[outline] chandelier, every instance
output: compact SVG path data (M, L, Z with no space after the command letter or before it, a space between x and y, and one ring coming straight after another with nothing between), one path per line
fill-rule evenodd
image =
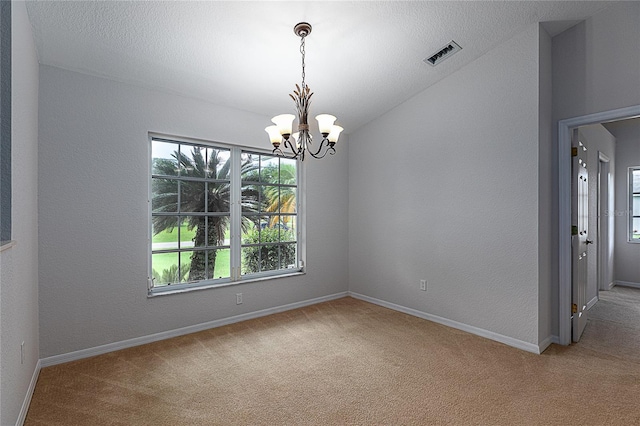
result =
M273 152L276 155L303 161L307 152L314 158L322 158L328 153L333 155L336 151L334 147L343 128L334 124L336 117L328 114L321 114L315 117L318 123L322 139L316 150L312 149L313 136L309 133L308 112L311 98L313 94L305 82L305 39L311 32L312 26L304 21L294 26L294 33L301 38L300 51L302 58L302 82L300 86L296 83L296 90L290 95L296 106L298 122L298 129L297 133L292 133L293 123L296 116L292 114L281 114L272 118L273 125L265 128L274 147ZM287 154L281 149L281 145L292 154Z

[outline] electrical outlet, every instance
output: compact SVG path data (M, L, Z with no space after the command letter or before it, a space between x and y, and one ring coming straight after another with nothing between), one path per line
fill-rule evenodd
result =
M239 305L243 303L243 297L242 293L237 293L236 296L236 304Z
M20 361L21 359L21 364L24 364L24 346L25 342L23 341L21 344L21 354Z
M420 290L425 291L427 290L427 281L423 279L424 280L420 280Z

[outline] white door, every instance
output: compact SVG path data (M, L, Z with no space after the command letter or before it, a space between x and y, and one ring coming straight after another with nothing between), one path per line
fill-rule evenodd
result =
M587 266L588 246L592 241L588 239L588 219L589 205L588 200L589 192L588 188L587 155L587 147L578 130L574 134L574 153L572 165L572 285L572 340L575 342L579 341L587 322Z

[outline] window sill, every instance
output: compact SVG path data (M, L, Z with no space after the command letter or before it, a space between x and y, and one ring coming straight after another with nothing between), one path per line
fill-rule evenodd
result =
M1 243L0 248L0 252L2 252L9 249L13 247L17 244L17 241L13 240L9 240L11 241L6 241Z
M168 295L204 290L215 288L219 288L233 286L235 285L251 283L276 279L305 275L307 273L303 271L297 271L291 273L252 278L235 281L230 281L222 283L183 288L179 288L174 290L164 290L164 286L163 290L155 291L149 291L147 297L151 298Z

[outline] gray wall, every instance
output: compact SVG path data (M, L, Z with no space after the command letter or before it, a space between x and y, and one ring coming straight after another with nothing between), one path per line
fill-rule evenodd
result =
M552 123L552 41L548 33L540 26L539 35L539 69L538 74L539 82L538 111L539 129L538 178L539 182L538 197L538 272L539 276L538 313L539 328L538 333L538 342L542 342L551 337L553 333L552 325L554 318L552 289L557 281L558 275L557 266L557 244L555 244L555 237L557 226L557 216L552 213L557 210L557 198L553 195L556 191L553 173L557 173L555 165L555 148L553 144Z
M349 186L349 283L351 291L533 344L538 344L539 274L539 236L547 230L539 230L539 119L539 29L536 24L472 63L353 133L350 139ZM419 279L428 280L428 292L419 291Z
M24 2L14 2L12 6L12 93L12 165L13 177L12 200L12 237L16 245L0 253L0 276L1 298L0 337L1 341L0 358L0 425L12 425L16 423L39 357L38 314L38 236L37 219L38 203L37 199L38 157L38 67L35 48ZM20 345L24 341L25 359L21 364Z
M615 176L615 192L616 196L615 209L615 280L640 285L640 244L628 242L628 206L628 167L635 166L640 166L640 119L634 119L607 124L607 128L615 135L617 140L616 149L617 166Z
M39 164L40 288L40 312L41 358L178 328L347 291L347 162L347 136L339 142L339 154L318 162L307 161L307 275L151 298L147 298L148 218L148 131L256 147L267 148L268 140L264 129L270 118L226 108L188 98L145 89L47 66L40 66L40 158ZM244 293L243 305L235 305L235 292Z
M619 2L553 38L553 77L554 119L565 119L640 104L640 50L637 45L640 38L640 2Z
M640 39L640 2L619 2L603 10L599 13L562 33L552 38L553 98L553 122L563 119L626 107L640 104L640 50L637 46ZM557 285L552 290L554 312L558 312L558 290ZM554 335L558 335L557 313L552 326ZM557 144L557 124L553 125L554 144ZM556 174L554 185L558 187ZM558 212L554 210L554 217L558 217Z

